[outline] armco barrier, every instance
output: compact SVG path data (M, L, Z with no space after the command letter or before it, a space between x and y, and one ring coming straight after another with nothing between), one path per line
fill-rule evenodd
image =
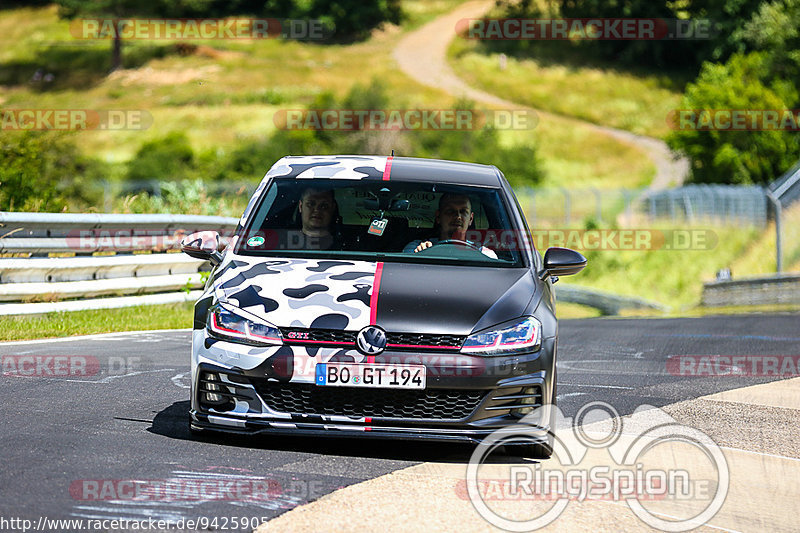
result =
M669 308L657 303L633 297L626 297L577 286L558 283L555 287L556 301L579 304L595 308L605 315L616 315L625 309L640 309L667 312Z
M199 271L209 265L176 251L182 236L196 230L215 230L227 236L235 230L238 220L234 218L172 215L67 214L0 212L0 254L27 255L29 257L0 257L0 315L35 314L51 312L109 308L143 304L187 301L198 296L196 290L188 294L184 289L198 289L202 283ZM624 308L665 310L663 306L635 298L623 297L561 283L556 286L557 300L582 304L600 309L603 314L614 315ZM35 257L53 253L76 254L71 257ZM115 255L92 255L98 252L109 252ZM132 253L142 251L163 253Z
M184 235L199 230L215 230L224 235L232 234L239 220L234 218L185 215L134 215L28 213L0 212L0 252L8 257L0 257L0 315L35 314L56 311L95 309L190 300L200 294L194 291L188 294L185 289L198 289L202 283L199 271L208 268L208 264L178 252L179 242ZM42 255L54 253L71 257L47 257Z
M775 304L800 304L800 274L781 274L773 276L732 280L708 282L704 284L702 299L702 305L711 307L726 306L770 305Z

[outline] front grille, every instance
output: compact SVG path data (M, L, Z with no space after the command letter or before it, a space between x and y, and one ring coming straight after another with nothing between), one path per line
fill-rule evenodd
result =
M437 334L389 333L387 335L387 344L389 348L404 349L410 349L416 347L425 347L437 349L460 349L466 337L457 335ZM295 344L334 343L351 344L355 346L357 331L348 331L327 329L305 328L281 328L282 336L287 343Z
M394 345L429 346L434 346L438 348L460 348L464 341L464 337L455 335L396 333L387 333L387 344Z
M259 379L260 383L254 383L256 390L263 400L270 408L279 412L296 414L336 415L360 418L362 417L455 420L463 419L472 413L484 397L484 391L470 390L429 389L425 390L368 389L345 387L327 388L309 384L280 384Z

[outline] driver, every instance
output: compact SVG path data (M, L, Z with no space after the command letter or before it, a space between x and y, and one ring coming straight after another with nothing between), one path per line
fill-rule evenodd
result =
M468 242L477 247L481 244L466 240L466 231L472 223L474 218L469 197L464 194L444 193L439 200L439 207L435 213L435 223L439 230L439 237L423 241L419 240L413 241L406 246L403 251L416 253L431 247L443 241L452 240L458 240ZM491 249L484 247L480 247L480 251L485 255L493 259L497 259L496 253Z

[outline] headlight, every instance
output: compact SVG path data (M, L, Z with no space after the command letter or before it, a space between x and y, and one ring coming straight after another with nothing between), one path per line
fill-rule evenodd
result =
M535 317L527 317L512 325L498 329L480 332L469 336L466 340L461 350L464 353L470 353L489 356L496 355L504 355L523 352L537 351L541 345L541 324Z
M245 318L218 304L209 309L207 321L207 330L215 337L253 345L282 345L282 340L281 332L274 326L266 322Z

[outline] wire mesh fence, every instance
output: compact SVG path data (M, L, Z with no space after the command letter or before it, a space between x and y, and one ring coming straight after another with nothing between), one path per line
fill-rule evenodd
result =
M515 191L532 229L605 227L640 228L668 224L685 227L698 225L751 227L765 231L771 244L762 251L778 266L776 256L779 247L782 270L800 270L800 202L784 203L779 211L768 195L773 191L755 186L689 185L683 187L657 191L646 189L612 189L520 188ZM105 212L174 212L238 216L257 185L257 181L247 182L185 182L153 180L140 182L96 183L102 192L97 210ZM775 226L776 214L780 215L780 247Z
M655 191L644 189L621 189L615 190L551 188L547 189L528 188L517 191L522 206L526 213L530 225L548 227L556 225L572 226L585 224L589 219L598 224L614 224L624 226L645 221L653 222L666 220L684 223L707 222L717 224L742 224L763 228L768 222L768 200L764 189L760 187L746 187L703 185L691 185L674 189Z

